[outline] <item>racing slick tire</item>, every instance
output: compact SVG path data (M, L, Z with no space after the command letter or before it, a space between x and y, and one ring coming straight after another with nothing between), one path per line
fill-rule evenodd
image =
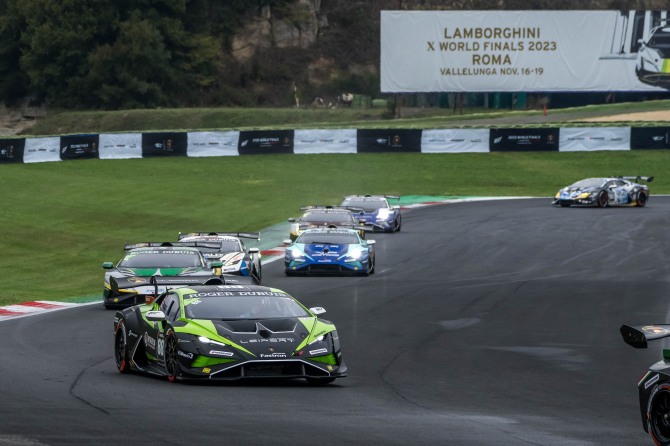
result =
M639 207L643 207L647 204L648 197L645 191L640 191L637 196L636 201L636 205Z
M180 367L178 357L178 340L172 328L169 328L166 333L165 352L165 368L169 382L176 382L180 373Z
M394 232L400 232L401 230L401 217L399 216L396 222L395 229L394 227Z
M603 190L598 195L596 203L597 203L597 207L602 208L606 207L609 199L608 197L608 193L607 192Z
M125 324L125 320L121 318L116 327L115 334L114 353L116 365L120 373L124 374L130 371L128 340Z
M670 382L664 382L659 384L652 390L647 407L647 418L649 434L656 445L663 446L670 445Z

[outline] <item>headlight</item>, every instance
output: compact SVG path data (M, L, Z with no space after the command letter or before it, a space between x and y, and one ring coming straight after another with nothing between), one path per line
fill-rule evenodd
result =
M201 343L211 345L216 345L226 347L228 347L228 345L221 342L215 341L203 336L198 337L198 339Z
M287 256L291 259L295 260L296 261L304 261L304 254L299 248L293 247L289 247L286 251Z
M584 199L590 196L593 193L587 192L585 192L578 195L577 199Z
M364 255L367 251L359 247L351 247L349 251L347 252L345 261L349 262L358 261L362 259L365 255Z
M389 219L392 215L393 213L391 209L386 208L382 208L378 210L377 219L380 220L385 220Z
M242 261L244 257L244 256L243 252L234 256L227 260L224 264L226 266L232 266L238 264Z

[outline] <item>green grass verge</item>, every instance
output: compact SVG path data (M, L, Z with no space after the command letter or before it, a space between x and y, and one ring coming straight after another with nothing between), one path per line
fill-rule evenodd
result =
M322 155L270 155L204 158L161 158L134 160L82 160L46 163L0 165L0 189L3 195L0 217L2 284L0 288L0 305L33 300L61 300L75 296L91 296L101 292L103 271L100 266L103 261L116 261L121 257L123 242L174 240L178 231L213 230L260 230L298 214L300 205L338 203L344 195L359 193L447 196L546 196L548 201L560 187L584 177L615 175L655 175L658 180L651 184L653 206L653 193L670 193L670 151L627 151L588 153L392 154Z

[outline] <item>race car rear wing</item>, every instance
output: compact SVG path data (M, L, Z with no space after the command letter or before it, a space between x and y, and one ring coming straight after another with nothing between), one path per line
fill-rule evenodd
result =
M623 325L621 326L620 331L624 341L628 344L635 348L642 349L647 348L648 341L653 341L665 338L670 336L670 325L664 324L660 324L656 325L635 326Z
M186 247L205 248L216 249L220 248L220 243L214 242L210 242L196 241L194 242L146 242L127 244L124 245L124 250L128 251L132 249L146 247Z
M260 236L260 232L187 232L185 233L179 232L178 236L178 240L188 237L205 236L225 236L243 238L261 240Z
M155 276L145 277L135 276L119 278L114 277L110 277L110 286L114 294L119 294L119 289L130 289L146 287L153 287L153 290L144 290L144 294L159 294L158 287L177 288L187 286L210 285L234 285L255 284L248 277L232 275L224 275L220 276L214 275L206 276Z
M317 209L326 210L352 210L352 208L350 207L344 206L322 205L308 205L300 208L301 211L313 210ZM358 207L354 209L356 209L360 211L363 209Z
M627 180L636 182L643 181L647 182L648 183L652 182L655 178L652 176L646 177L648 176L624 176L620 178Z

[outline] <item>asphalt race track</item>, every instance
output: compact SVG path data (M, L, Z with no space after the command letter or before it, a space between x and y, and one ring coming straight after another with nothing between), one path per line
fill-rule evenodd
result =
M216 385L171 384L167 380L117 373L113 358L113 313L96 305L0 322L0 445L136 445L255 445L267 443L286 445L652 445L641 426L636 385L648 365L660 358L662 344L638 351L622 343L619 325L669 322L670 197L652 197L647 208L566 209L550 207L548 199L512 200L441 205L404 212L402 233L369 235L377 241L377 273L369 277L284 277L282 261L263 266L264 283L290 292L308 306L322 305L329 311L325 316L337 324L350 374L327 387L309 387L301 381L239 383Z

